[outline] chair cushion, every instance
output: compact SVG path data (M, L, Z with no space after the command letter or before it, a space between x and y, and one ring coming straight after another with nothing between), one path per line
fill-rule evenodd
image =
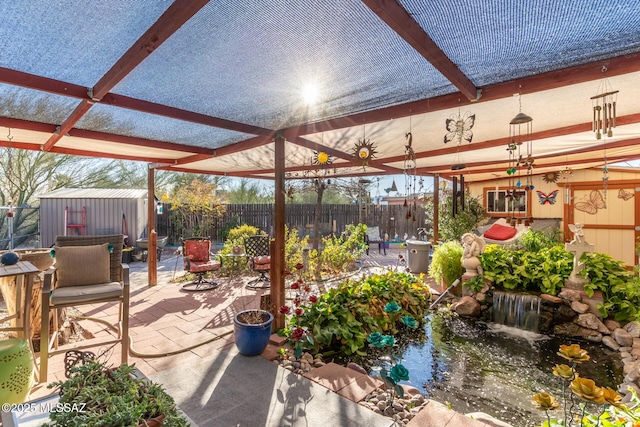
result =
M89 303L94 301L113 300L123 295L123 286L118 282L106 282L108 283L78 286L70 286L54 289L51 293L50 301L52 305L71 305L75 303Z
M221 266L220 262L215 260L211 260L206 262L191 262L190 265L189 272L193 273L211 271L219 270Z
M108 248L109 243L99 245L77 246L54 246L55 253L57 277L57 283L56 287L79 286L103 284L111 282L110 273L110 253Z
M269 271L270 269L270 264L255 264L253 268L254 271Z
M191 261L196 262L205 262L209 260L210 256L210 240L185 240L185 255L188 256Z
M266 255L264 255L262 256L254 257L254 264L259 265L270 264L270 256Z
M510 226L506 226L494 223L484 234L484 237L489 239L496 240L507 240L511 238L516 235L517 229Z

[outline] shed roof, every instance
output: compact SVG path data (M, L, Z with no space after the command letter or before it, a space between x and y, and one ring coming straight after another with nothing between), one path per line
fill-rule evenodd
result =
M147 189L119 189L97 188L61 188L51 192L43 194L38 197L41 199L93 199L147 199Z
M12 100L0 113L0 131L6 134L11 127L12 140L2 138L0 145L61 153L143 161L168 170L261 178L274 178L274 135L285 136L288 178L306 177L321 168L312 161L319 150L332 155L333 163L325 172L340 176L401 173L405 166L405 133L412 132L418 174L452 176L451 164L465 162L468 181L504 177L508 166L509 121L521 110L533 118L533 150L536 172L603 165L605 155L610 162L640 158L640 33L640 16L637 0L540 0L535 2L520 0L349 0L334 1L254 0L215 1L201 0L143 0L127 2L68 0L51 1L1 1L0 49L0 98ZM592 97L606 84L618 92L617 123L612 136L596 139L592 130ZM445 121L468 112L475 115L472 143L444 143ZM375 143L376 157L364 168L354 156L354 146L360 139ZM310 83L318 86L320 98L316 104L305 104L300 93ZM42 104L52 112L43 115Z

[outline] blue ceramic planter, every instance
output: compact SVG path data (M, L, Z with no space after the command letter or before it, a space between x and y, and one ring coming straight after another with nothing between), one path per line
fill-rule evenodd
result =
M234 325L235 329L234 334L236 345L240 353L246 356L253 356L258 355L264 351L269 341L271 334L271 326L274 318L272 314L266 311L261 310L245 310L234 315ZM255 312L257 311L262 314L262 323L247 323L246 314Z

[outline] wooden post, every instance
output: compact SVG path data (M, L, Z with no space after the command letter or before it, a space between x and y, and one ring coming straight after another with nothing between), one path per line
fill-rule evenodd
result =
M285 140L281 133L277 133L275 140L275 183L274 218L273 226L274 234L274 240L271 246L271 266L270 270L271 290L271 311L274 316L273 329L276 330L285 327L285 319L283 314L279 313L279 307L285 305L285 285L284 281L285 277L284 273L285 267L285 184Z
M439 183L440 183L439 179L439 175L437 172L434 176L433 193L433 203L434 207L433 218L433 243L435 248L439 239L439 226L438 228L439 220Z
M155 229L155 193L154 189L155 185L155 170L150 164L148 171L148 253L147 261L148 267L148 282L149 286L153 286L157 285L157 235Z

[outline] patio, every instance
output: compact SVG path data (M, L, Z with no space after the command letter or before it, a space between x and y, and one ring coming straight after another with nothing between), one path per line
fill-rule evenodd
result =
M310 379L294 374L270 361L277 358L280 345L270 344L261 357L246 357L239 354L234 346L233 331L233 316L237 311L258 306L264 290L249 290L244 287L247 277L219 278L219 288L204 292L183 292L179 283L171 283L173 278L184 274L178 255L166 250L158 267L158 286L147 286L147 263L131 262L131 318L130 329L133 353L129 360L147 377L162 384L194 424L204 426L212 425L269 426L294 425L319 426L332 425L367 426L391 426L394 422L357 404L364 397L359 373L332 363L326 366L330 380ZM433 416L439 423L449 419L447 426L481 426L485 425L444 409L436 402L429 402L430 408L409 425L426 425ZM384 255L373 252L360 260L364 269L396 265L398 253L405 250L391 249ZM64 380L64 355L56 355L49 360L49 382ZM117 305L103 304L84 311L85 316L117 317ZM80 321L82 327L96 337L110 332L96 322ZM42 398L53 393L43 383L32 388L30 399ZM120 359L120 350L117 345L107 359L117 365ZM205 341L209 343L182 351Z

